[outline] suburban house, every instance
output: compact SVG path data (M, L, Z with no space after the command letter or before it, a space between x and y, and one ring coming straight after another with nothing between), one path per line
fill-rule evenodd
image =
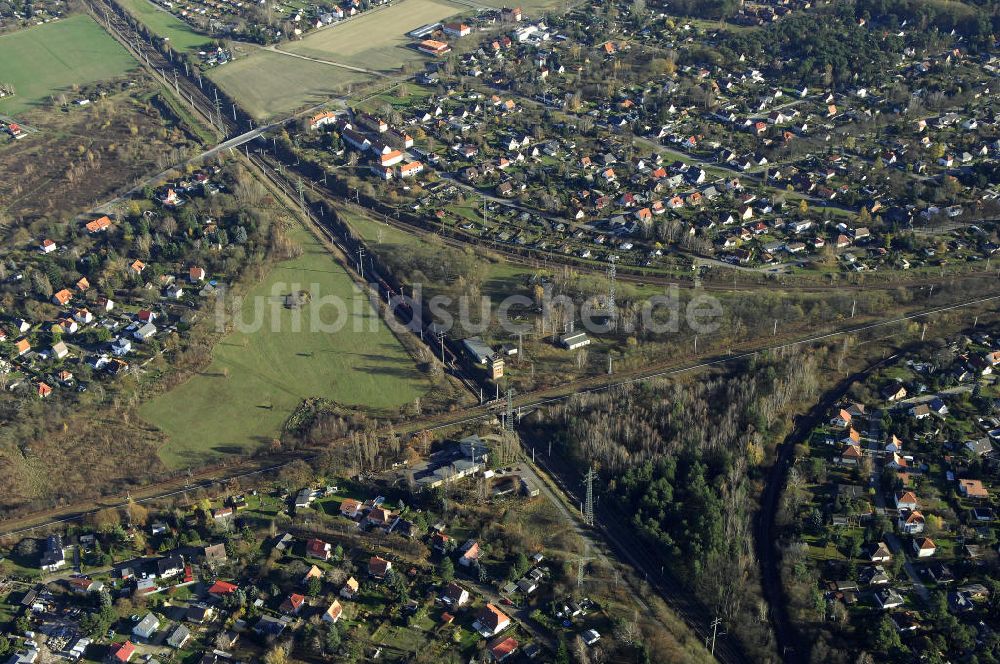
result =
M879 607L884 610L899 607L904 603L904 598L895 589L889 588L882 588L875 593L875 599Z
M95 220L88 222L85 227L89 234L94 234L106 231L111 225L111 221L107 216L103 216Z
M205 604L196 602L189 605L185 615L185 619L190 622L197 624L202 624L209 620L211 620L214 614L214 608Z
M145 640L149 640L155 632L159 629L160 623L159 619L152 613L147 613L132 629L133 636Z
M352 599L357 593L359 589L359 583L354 577L350 577L345 583L339 592L340 596L346 599Z
M302 580L302 584L307 585L310 580L314 578L322 580L323 576L323 571L316 565L312 565L309 570L304 576Z
M72 577L67 583L73 591L79 594L87 594L93 592L99 592L104 586L103 582L93 580L88 578L78 577Z
M468 591L456 583L450 582L446 588L444 593L443 600L451 606L456 607L464 606L469 601L470 597Z
M337 119L337 115L335 113L328 111L321 112L313 116L309 119L309 125L311 130L317 130L324 126L335 123Z
M845 428L851 425L853 419L850 413L842 407L835 416L830 421L831 426L842 428Z
M175 555L162 558L158 560L156 566L158 578L169 578L181 574L184 570L184 565L183 558Z
M925 519L921 512L916 510L902 510L897 520L897 524L900 532L904 534L912 535L922 533L925 527Z
M129 641L112 644L109 650L107 661L109 662L122 663L129 662L135 653L135 646Z
M51 350L53 356L57 359L63 359L69 355L69 351L65 343L61 341L59 341L52 345Z
M981 457L991 453L993 449L992 444L988 438L982 438L974 441L970 440L965 443L965 447L977 457Z
M176 649L181 649L187 642L191 636L190 630L185 625L179 624L173 630L167 637L166 642L168 645Z
M132 350L131 341L125 337L119 337L111 343L111 351L115 356L120 357L127 355Z
M370 558L369 565L369 575L377 579L383 579L392 568L392 563L378 556L374 556Z
M958 479L958 490L961 495L968 498L972 498L983 499L988 498L989 494L987 490L984 486L981 480L963 479Z
M332 548L330 544L316 538L308 540L306 547L307 556L313 558L317 558L325 561L329 559L331 555Z
M349 498L345 498L342 502L340 508L340 513L345 516L352 519L356 519L361 512L362 506L362 502Z
M519 642L512 637L501 637L486 645L494 662L502 662L515 653L519 647Z
M884 400L889 402L898 401L907 397L908 392L902 384L898 382L892 382L881 390L880 394Z
M208 589L208 593L213 596L224 596L235 592L238 588L238 586L232 583L220 580L216 580L212 586Z
M482 635L487 638L497 635L510 625L510 619L505 614L492 604L486 604L477 616L476 620L473 624L473 628Z
M53 294L51 299L52 303L58 306L66 306L72 298L72 293L67 289L62 289Z
M205 563L212 565L227 562L227 556L224 543L219 543L217 544L205 546L202 553Z
M863 453L859 445L846 445L838 458L838 463L842 465L858 465L863 457Z
M933 556L936 551L936 545L929 537L922 537L914 540L913 545L914 552L917 557L920 558Z
M145 341L152 337L157 333L157 329L153 323L146 323L133 332L133 337L139 341Z
M906 509L911 510L915 510L919 508L919 505L917 497L913 491L900 491L895 494L894 500L895 506L897 510L902 510Z
M364 522L374 527L386 528L393 522L394 516L391 511L380 507L375 507L368 511Z
M399 177L402 178L411 177L416 175L423 171L423 165L419 160L400 165L399 170Z
M870 544L866 550L866 555L869 561L874 563L878 563L891 561L892 555L885 541L876 543Z
M466 24L457 22L451 22L444 25L443 30L444 34L451 37L463 37L469 35L472 30L470 26Z
M59 569L66 564L61 536L57 534L48 536L45 550L42 555L40 567L44 571L51 572Z
M297 615L305 603L305 598L303 595L296 593L292 593L283 601L279 608L281 612L286 614Z
M468 540L460 550L461 555L458 562L461 566L468 567L472 566L478 561L480 554L480 548L478 542L474 540Z
M335 599L324 613L322 619L326 622L332 623L334 624L338 622L343 612L343 606L339 601Z

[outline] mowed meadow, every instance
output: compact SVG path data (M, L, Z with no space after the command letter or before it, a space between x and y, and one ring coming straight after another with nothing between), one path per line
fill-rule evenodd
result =
M211 364L196 376L139 407L140 416L167 436L158 453L165 465L174 469L200 465L226 454L245 454L270 443L280 432L286 420L304 398L322 397L347 406L358 406L376 414L393 412L429 391L430 384L368 300L313 235L297 224L290 234L303 249L302 256L279 263L244 299L241 315L248 325L255 317L255 307L262 307L260 328L252 331L234 330L215 346ZM329 325L340 315L333 306L318 306L318 299L333 294L345 302L347 324L337 332L312 331L314 317ZM312 291L312 297L295 310L284 307L285 295L302 290ZM297 332L294 317L300 318Z
M171 46L178 51L186 52L195 51L211 45L213 41L211 37L199 33L181 19L171 13L147 0L117 0L122 7L145 25L152 33L169 41Z
M303 40L289 43L282 49L301 55L387 73L395 73L404 62L427 58L411 46L416 42L407 33L426 24L437 22L460 13L461 8L443 0L403 0L390 6L376 8L349 20L309 34Z
M335 96L347 94L353 84L371 81L372 77L362 73L326 64L314 62L267 50L260 49L248 56L209 70L208 77L230 96L237 100L243 109L261 121L290 112L305 106L320 104Z
M461 13L463 8L444 0L401 0L393 5L378 7L362 14L308 34L301 40L284 43L272 48L247 47L253 49L248 55L208 72L209 78L261 122L312 105L321 104L336 96L350 95L362 84L383 80L382 76L398 74L404 63L426 60L427 56L412 47L415 42L407 33L425 24L436 22Z
M138 65L130 54L87 15L79 14L42 25L23 29L0 37L0 81L13 87L16 93L13 97L0 98L0 113L11 115L22 113L47 101L50 96L63 92L71 92L74 86L81 86L122 76Z

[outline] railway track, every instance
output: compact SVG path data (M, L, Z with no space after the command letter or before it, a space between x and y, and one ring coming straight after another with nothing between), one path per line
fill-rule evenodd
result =
M220 90L198 74L181 68L156 48L148 37L137 29L138 22L112 0L85 0L94 15L164 86L172 89L197 115L226 136L253 129L253 119L234 103L226 101L232 113L224 112L216 101L225 98ZM407 232L435 233L448 245L461 248L473 246L486 248L512 263L536 269L567 266L582 272L601 275L605 273L605 267L596 267L560 254L541 252L538 258L530 257L503 244L480 238L465 238L452 236L455 231L442 225L436 229L416 225L376 211L388 224ZM830 291L830 285L789 283L784 280L742 283L738 279L731 285L702 280L698 282L683 276L670 276L642 273L625 264L619 263L616 277L619 281L640 285L650 284L719 292L753 291L762 288L805 293L824 293ZM836 284L838 291L894 290L901 287L924 288L940 284L944 278L925 278L893 283ZM304 175L301 182L315 194L327 198L338 198L335 193ZM991 276L993 270L980 270L951 276L950 279L973 279ZM269 158L280 162L284 168L295 171L296 164L281 161L275 156ZM292 116L271 124L282 124L296 116Z
M345 257L342 265L360 286L373 289L380 300L384 300L391 314L402 327L401 334L409 333L435 357L439 358L446 372L458 379L471 393L482 401L483 390L488 386L487 382L478 378L462 361L460 341L437 331L428 312L414 313L411 302L404 296L401 285L396 285L375 266L370 264L366 275L362 265L352 266L346 257L355 255L362 245L339 233L323 220L323 210L317 211L314 206L303 200L304 206L303 212L317 231ZM249 158L273 185L294 201L298 196L298 191L258 155L249 154ZM435 348L434 340L439 342Z
M578 395L609 390L618 386L705 370L780 349L815 344L841 336L863 332L974 306L995 305L1000 299L1000 293L825 333L785 340L735 353L727 353L685 362L665 363L618 377L606 376L546 390L539 390L516 397L513 405L520 409L533 409L564 401ZM705 611L694 604L689 591L662 570L656 575L655 560L640 547L633 547L621 532L615 530L620 519L612 515L600 519L599 529L613 547L649 581L651 585L696 634L706 636ZM225 484L233 479L248 478L278 471L297 459L310 460L321 452L315 450L294 451L271 464L258 459L253 468L241 465L222 472L217 469L192 475L189 479L173 479L149 485L129 497L139 504L152 503L191 492ZM125 507L129 501L111 501L63 509L60 513L44 512L10 521L0 537L16 536L82 519L102 509ZM424 418L397 426L396 431L403 434L412 434L422 431L430 432L495 418L499 403L487 403L458 411ZM728 664L746 661L739 648L723 643L716 653L718 659ZM576 492L562 483L560 488L575 500ZM327 445L345 444L348 439L339 439Z
M719 353L706 357L675 359L642 369L611 376L602 376L552 388L541 389L514 396L513 407L521 409L532 409L564 401L578 395L609 390L619 386L704 370L782 349L811 345L841 337L930 317L939 314L977 306L995 306L1000 300L1000 294L995 294L844 328L825 333L786 337L772 343L746 348L740 352ZM481 421L495 417L497 404L492 401L479 405L396 424L395 429L398 433L409 434L425 431L431 432ZM125 506L125 502L112 502L106 504L69 507L62 510L41 510L33 514L6 520L7 529L0 531L0 537L43 528L77 518L107 506ZM263 461L228 466L226 470L215 468L192 474L189 481L198 481L207 486L243 476L278 470L294 460L312 458L318 451L304 450L287 454L270 466L262 468ZM171 492L185 483L176 477L146 486L142 492L134 492L133 497L142 495L142 501L149 502L170 494L156 493L167 486ZM345 438L328 442L332 445L347 442ZM883 338L896 336L898 332Z
M833 285L789 283L778 278L769 283L738 283L734 285L690 280L685 277L674 277L651 274L637 274L630 272L628 266L619 262L616 274L616 280L639 285L677 286L682 289L692 289L716 292L750 292L765 288L783 291L805 293L829 293L832 287L842 292L885 291L901 288L926 288L940 285L944 279L977 279L998 276L993 270L987 269L933 278L917 279L893 283L841 284ZM473 238L456 237L453 230L441 223L436 229L415 224L339 196L327 187L307 176L300 176L304 186L317 196L327 199L339 200L343 205L356 207L392 227L410 234L435 234L445 245L464 250L468 247L483 248L502 257L510 263L541 270L566 266L582 272L605 276L605 269L589 265L558 254L543 252L540 258L530 258L498 242ZM294 165L283 163L284 168L294 169Z
M728 353L682 363L668 362L623 376L593 378L550 390L543 390L519 396L513 404L519 408L535 408L565 400L577 395L611 389L616 386L702 370L792 345L819 343L829 339L965 307L995 303L1000 294L823 334L814 334L764 345L738 353ZM200 77L195 81L187 70L182 74L172 61L147 41L121 9L105 0L86 0L98 19L103 15L109 32L132 52L162 84L172 88L198 116L227 135L235 134L245 125L252 128L252 120L232 104L232 120L222 114L218 102L207 97ZM257 462L256 467L240 467L220 472L217 468L191 477L188 481L175 479L147 487L135 502L146 503L159 501L195 490L207 489L234 479L247 478L278 471L294 460L311 458L318 452L301 450L271 463ZM690 592L661 573L653 576L652 585L697 635L706 636L704 612L691 605ZM440 415L405 424L401 432L431 431L493 418L499 405L495 403L486 403L454 413ZM628 560L649 579L651 566L656 564L641 547L623 546L617 517L602 517L599 525L603 535ZM13 536L79 519L102 508L125 506L124 501L107 505L84 506L47 519L43 514L31 524L32 517L25 517L26 523L0 532L0 536ZM346 257L352 254L349 238L337 236L312 209L306 209L311 221ZM298 194L288 179L268 167L261 157L258 161L251 161L275 186L294 199ZM630 274L623 269L618 275L623 281L694 287L668 277ZM375 286L379 296L391 300L403 291L400 285L393 286L391 277L375 271ZM453 340L442 339L440 348L449 371L460 373L460 364ZM716 654L721 662L746 662L741 650L724 639ZM536 267L539 263L498 245L491 248L509 261ZM822 286L792 286L777 284L780 289L807 292L827 292L830 288ZM899 284L883 285L843 285L842 290L864 290L898 288ZM397 219L385 220L405 232L428 231ZM440 234L444 241L464 248L471 243ZM325 198L333 194L306 180L310 189ZM738 290L734 287L705 284L706 290ZM910 287L940 283L928 280L906 283ZM477 383L463 376L461 380L471 389ZM406 314L394 309L395 315L405 324ZM588 270L587 266L571 264L575 269ZM562 486L563 491L574 496L568 487ZM552 258L553 265L566 264ZM751 290L762 286L755 284L746 287ZM429 342L423 342L431 351L435 350Z

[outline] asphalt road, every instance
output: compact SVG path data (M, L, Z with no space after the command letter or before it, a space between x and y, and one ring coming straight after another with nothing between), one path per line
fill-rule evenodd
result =
M808 661L808 648L798 642L796 632L787 611L787 600L781 580L779 543L775 529L775 518L786 479L794 461L794 446L805 440L813 429L825 420L834 404L843 398L851 384L864 378L873 370L894 359L893 355L846 377L825 393L805 415L795 418L792 430L777 449L777 457L768 474L756 523L756 546L761 568L763 594L770 610L769 615L777 642L777 649L785 661L794 664Z

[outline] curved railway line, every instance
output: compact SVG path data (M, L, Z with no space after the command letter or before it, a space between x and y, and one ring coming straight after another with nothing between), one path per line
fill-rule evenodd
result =
M826 342L837 337L865 332L964 308L995 305L1000 296L993 291L977 298L819 333L785 333L769 338L767 342L734 345L732 351L704 357L694 353L612 376L594 376L552 388L540 389L514 397L513 404L518 410L539 408L585 394L614 389L618 386L709 369L776 350ZM109 0L85 0L96 18L165 86L172 89L201 118L228 137L253 128L253 120L232 103L232 114L224 113L205 87L218 96L213 84L182 70L148 42L137 27L137 23ZM295 460L310 460L321 452L316 448L289 451L278 456L220 465L147 485L131 494L136 503L151 503L241 479L276 472ZM596 526L608 540L637 569L698 636L706 636L705 611L680 584L661 574L649 553L623 550L613 517L605 514ZM45 510L6 521L0 536L11 537L77 520L102 509L127 505L126 500L105 499ZM826 293L832 286L775 282L742 285L695 284L682 277L629 273L627 266L619 266L618 279L635 284L652 284L735 292L766 288L791 292ZM439 430L494 418L503 405L498 400L400 423L395 430L404 434ZM555 254L544 254L545 260L532 259L508 247L479 239L465 240L450 236L443 225L437 233L450 247L487 246L507 261L531 267L563 266L603 275L603 268L577 262ZM445 368L475 393L478 383L465 374L457 341L445 338L435 349L436 331L422 325L421 341L437 356L443 352ZM991 276L993 271L979 271L967 274L889 284L837 284L834 288L851 291L933 287L947 278L963 280ZM279 189L294 200L299 195L291 181L262 156L247 153L248 161ZM341 237L307 204L309 219L346 258L354 254L350 238ZM372 290L391 303L402 291L404 286L372 266ZM734 664L747 660L738 646L723 638L715 654L720 661ZM408 233L436 232L385 215L384 222ZM302 183L323 200L337 198L331 191L306 178ZM390 307L397 321L408 326L414 315L404 306ZM579 491L561 483L560 489L572 498ZM343 439L327 442L326 447L345 443Z

